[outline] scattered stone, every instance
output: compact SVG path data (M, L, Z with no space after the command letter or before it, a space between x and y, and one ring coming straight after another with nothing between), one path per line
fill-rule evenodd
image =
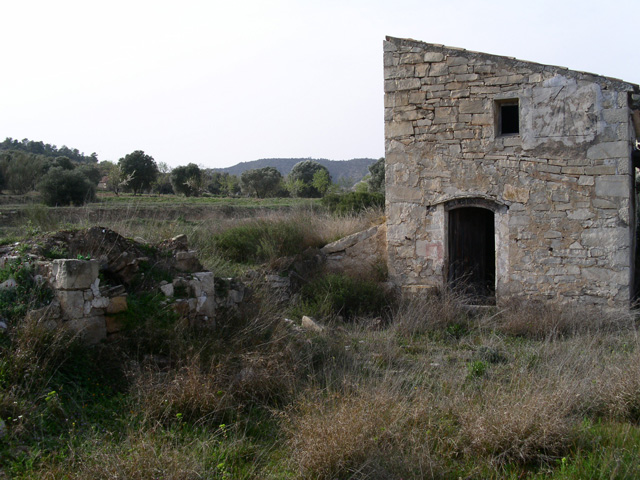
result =
M0 284L0 290L6 290L14 288L18 285L14 278L10 278L5 281L1 283Z
M173 284L166 283L166 284L160 286L160 291L167 297L173 297L174 293L174 288Z
M312 318L307 316L303 316L301 320L301 325L303 329L320 333L320 332L324 331L324 327L319 324L313 319Z
M175 268L179 271L186 272L201 271L203 268L196 256L196 251L180 251L175 254Z

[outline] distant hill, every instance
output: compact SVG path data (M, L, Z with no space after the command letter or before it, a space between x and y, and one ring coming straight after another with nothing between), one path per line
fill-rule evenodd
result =
M274 167L284 176L288 174L296 163L306 160L314 160L327 168L334 182L342 180L351 185L356 183L369 173L368 167L378 159L366 158L362 158L347 160L336 160L301 158L272 158L270 159L262 159L246 162L242 162L231 167L212 169L215 171L224 172L238 176L243 172L247 170L261 168L269 166Z

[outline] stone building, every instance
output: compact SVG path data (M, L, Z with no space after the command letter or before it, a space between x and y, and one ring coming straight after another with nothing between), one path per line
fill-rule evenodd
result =
M387 245L390 279L402 288L416 291L452 284L462 287L479 302L500 303L513 296L614 307L627 307L634 296L635 228L634 160L639 114L638 86L617 79L514 59L404 39L388 38L384 41Z

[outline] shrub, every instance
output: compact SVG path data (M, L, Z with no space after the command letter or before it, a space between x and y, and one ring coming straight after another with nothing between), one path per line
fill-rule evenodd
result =
M231 228L215 236L214 241L216 247L229 259L242 263L260 262L283 256L293 255L299 253L305 248L303 231L300 225L290 221L282 221L270 222L262 220L257 220L250 223Z
M380 285L374 281L367 279L353 278L343 274L329 274L313 280L303 287L301 293L304 308L308 314L324 317L336 315L340 315L347 319L369 314L380 315L388 304L389 300Z
M95 200L95 185L82 173L78 170L64 170L60 168L53 168L44 176L38 185L38 189L42 196L44 203L50 206L62 206L71 204L80 205Z
M356 213L364 210L368 208L383 208L385 201L384 195L380 193L358 192L350 192L345 194L331 194L326 196L322 199L322 203L333 213L341 214Z

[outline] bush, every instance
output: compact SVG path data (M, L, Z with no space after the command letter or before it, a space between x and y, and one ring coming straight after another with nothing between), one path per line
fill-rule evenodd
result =
M309 314L324 317L335 315L340 315L347 319L352 319L357 316L368 315L380 315L388 304L389 300L378 283L368 279L356 279L343 274L330 274L311 281L302 288L301 295L304 307Z
M322 204L328 208L331 212L341 214L354 213L359 212L368 208L383 208L385 203L385 199L384 195L379 193L357 192L350 192L345 194L332 194L325 196L322 200Z
M95 200L95 184L90 181L83 173L78 170L65 170L57 167L50 170L42 179L38 185L38 189L42 196L44 203L50 206L62 206L71 204L80 205Z
M294 255L301 252L305 248L304 239L304 233L300 226L290 221L269 222L262 220L257 220L251 223L234 227L219 234L214 237L215 246L229 259L241 263L261 262L284 256Z

